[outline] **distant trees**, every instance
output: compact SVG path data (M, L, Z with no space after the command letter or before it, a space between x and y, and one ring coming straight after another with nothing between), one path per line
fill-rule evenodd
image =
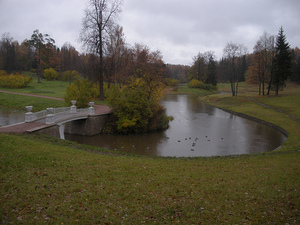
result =
M103 54L104 45L106 44L107 39L115 24L116 17L121 10L122 1L118 0L109 1L105 0L89 0L89 5L85 11L85 15L83 19L83 25L80 37L81 42L93 53L97 54L99 57L99 81L100 95L99 99L104 100L103 84L104 80L103 73L104 73Z
M241 78L244 74L243 63L243 56L247 53L247 49L243 44L227 43L223 51L223 54L227 64L225 68L229 80L231 85L231 88L232 96L237 96L238 92L238 85Z
M300 50L297 46L296 48L292 50L293 62L293 69L292 73L291 78L292 81L300 83Z
M178 65L168 64L166 65L167 69L167 77L169 78L178 80L181 83L187 83L188 81L188 71L190 70L190 66L184 65Z
M202 53L198 53L198 55L194 57L193 58L193 64L190 69L189 72L189 80L193 80L194 79L202 82L206 84L210 84L216 86L217 84L217 71L215 57L213 52L207 51L209 52Z
M6 33L2 35L0 49L1 53L0 56L1 64L3 65L3 69L7 71L9 73L11 73L15 67L16 59L15 61L16 55L16 48L14 41L13 43L13 38L11 37L9 33Z

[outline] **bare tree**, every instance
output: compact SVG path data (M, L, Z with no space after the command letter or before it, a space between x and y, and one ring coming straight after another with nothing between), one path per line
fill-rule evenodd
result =
M106 55L105 64L106 72L108 83L108 88L109 88L113 78L116 85L117 79L117 74L120 72L121 68L121 60L125 53L126 48L125 44L125 40L124 36L123 29L121 26L117 25L115 27L109 36L109 39L106 45L106 50L105 48Z
M238 84L240 79L243 74L242 73L242 62L243 58L242 58L247 52L247 48L242 44L227 43L223 51L224 56L228 61L228 65L226 69L227 69L229 78L231 85L232 96L237 96L238 90Z
M264 33L259 39L254 47L254 61L258 77L259 83L259 95L261 94L261 90L262 90L262 94L265 95L265 83L271 80L272 70L273 66L272 65L274 60L275 54L275 37L272 35L267 34L269 33L264 32Z
M104 81L103 76L104 69L103 60L103 47L106 42L105 40L109 35L114 25L117 16L121 10L122 0L89 0L89 4L85 10L85 14L82 25L83 25L82 30L80 36L80 41L87 47L89 51L94 53L99 56L99 81L100 95L99 99L104 101L103 84Z

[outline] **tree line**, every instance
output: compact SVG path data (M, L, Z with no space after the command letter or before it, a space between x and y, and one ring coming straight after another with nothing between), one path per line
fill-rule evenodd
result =
M223 57L218 61L214 53L210 51L198 54L192 58L193 62L191 66L165 64L160 51L153 51L147 46L142 44L128 45L124 37L123 28L116 23L117 14L121 11L122 2L117 0L113 1L101 0L90 0L85 12L80 38L82 44L86 47L87 53L79 53L74 46L67 42L59 49L55 44L55 40L47 34L40 33L38 29L34 31L30 38L26 39L20 44L7 33L3 34L0 43L0 69L8 72L27 71L37 71L39 83L43 71L50 68L58 72L74 71L78 73L68 72L68 77L81 75L92 82L98 82L100 91L99 98L104 99L103 83L107 82L108 88L113 84L126 85L134 78L142 78L147 82L149 87L157 81L161 82L166 78L176 79L181 83L187 83L195 80L208 85L216 86L218 82L230 82L232 95L237 96L239 82L244 81L257 84L259 94L269 94L271 89L277 93L289 77L292 81L300 82L300 52L299 47L291 50L281 27L277 37L270 35L265 32L257 41L252 53L248 53L247 49L243 44L227 43L223 50Z
M189 71L189 80L196 79L209 84L216 85L216 82L229 82L231 85L231 91L233 96L237 96L239 82L246 81L246 82L258 85L258 91L259 95L269 95L271 90L274 90L276 95L278 95L279 90L284 87L288 78L292 81L296 82L300 82L300 51L298 47L291 49L287 41L282 27L281 27L277 36L269 34L265 32L258 39L253 49L253 53L249 53L246 47L242 44L238 44L230 42L226 44L223 50L223 56L218 62L215 58L214 52L208 52L200 53L193 58L193 63Z

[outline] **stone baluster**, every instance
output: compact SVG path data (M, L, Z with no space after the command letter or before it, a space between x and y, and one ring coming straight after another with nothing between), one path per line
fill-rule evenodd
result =
M90 108L89 106L89 110L88 108L89 115L94 115L95 113L94 106L94 102L89 102Z
M34 106L26 106L27 113L25 113L25 122L30 122L34 120L34 115L31 111L33 107Z
M77 111L77 107L75 106L76 102L77 101L73 100L71 101L72 105L70 108L71 113L76 113Z

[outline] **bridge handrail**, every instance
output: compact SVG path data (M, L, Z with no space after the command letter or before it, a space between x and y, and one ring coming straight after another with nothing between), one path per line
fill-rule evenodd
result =
M25 122L30 122L44 118L46 118L46 124L51 124L57 122L55 121L60 121L64 118L68 119L69 118L76 117L75 115L79 116L84 115L94 115L94 106L93 108L94 103L90 101L90 108L77 109L74 102L71 103L74 104L70 107L50 108L48 108L45 110L40 111L35 113L31 112L32 108L32 106L27 106L26 108L28 112L25 115Z

